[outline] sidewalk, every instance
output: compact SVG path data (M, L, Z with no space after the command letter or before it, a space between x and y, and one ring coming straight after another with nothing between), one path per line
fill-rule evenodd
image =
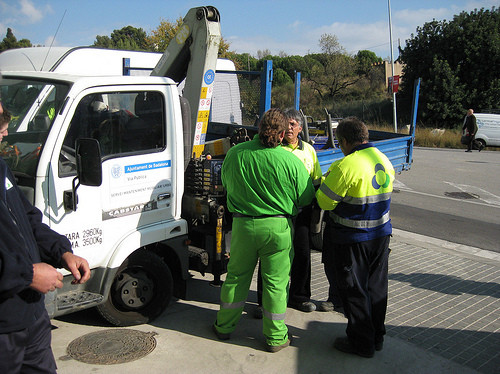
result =
M500 373L500 254L457 245L401 231L395 230L391 245L392 250L389 263L389 302L386 322L387 334L383 351L377 352L374 358L366 359L341 353L332 348L333 339L345 334L346 319L338 313L304 313L288 308L286 321L293 339L292 346L274 354L265 352L264 340L261 331L261 321L250 317L256 302L256 284L254 280L244 314L230 341L221 342L215 338L210 328L218 309L219 289L209 286L210 277L194 276L189 285L190 300L174 301L165 313L152 324L130 327L131 330L155 333L156 346L151 353L135 361L111 365L85 364L68 356L67 347L74 340L88 333L113 329L102 320L95 311L84 311L53 320L53 348L60 373L164 373L434 373ZM314 252L312 256L313 266L312 292L314 301L326 300L328 286L321 262L321 253ZM120 345L127 346L127 341L105 344L102 349L112 350Z

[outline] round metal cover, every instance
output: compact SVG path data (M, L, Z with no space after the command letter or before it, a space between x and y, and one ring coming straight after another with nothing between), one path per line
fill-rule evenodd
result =
M156 346L155 332L144 332L136 330L126 329L109 329L84 335L72 341L68 346L67 351L68 355L77 360L85 363L106 365L130 362L136 360L145 356L154 350Z

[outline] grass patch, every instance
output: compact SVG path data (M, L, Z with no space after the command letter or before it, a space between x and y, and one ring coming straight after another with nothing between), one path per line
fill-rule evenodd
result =
M415 146L435 148L441 148L464 149L467 147L461 144L461 137L462 131L457 129L450 129L435 131L435 129L419 127L417 126L415 134ZM384 125L380 126L367 124L368 128L374 130L390 132L394 132L394 128L389 125ZM408 132L405 127L398 129L398 133L407 134ZM493 150L500 151L500 148L496 147L487 147L486 150Z

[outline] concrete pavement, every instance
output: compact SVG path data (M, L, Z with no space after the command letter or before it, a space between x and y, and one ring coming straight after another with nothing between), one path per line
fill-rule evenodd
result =
M370 359L344 354L333 349L332 344L336 337L345 335L346 320L341 314L320 312L304 313L288 308L286 321L293 339L292 346L274 354L266 352L261 330L262 322L252 318L251 314L256 302L256 283L254 278L244 315L229 341L222 342L216 339L210 328L218 309L219 289L209 286L210 277L194 276L189 285L189 300L179 300L172 303L164 314L151 324L129 327L135 330L155 333L156 348L146 356L131 362L109 365L86 364L67 356L67 346L75 339L89 333L111 329L93 310L80 312L53 320L53 349L60 373L211 373L429 373L500 373L500 258L500 254L463 246L401 231L396 229L390 246L392 250L389 263L389 302L386 322L387 334L383 350ZM312 256L313 266L312 301L326 300L328 287L321 262L321 253L314 252Z

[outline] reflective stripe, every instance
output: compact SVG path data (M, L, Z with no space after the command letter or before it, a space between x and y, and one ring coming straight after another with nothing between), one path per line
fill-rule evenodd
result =
M362 205L380 202L389 200L391 197L391 192L380 194L368 196L360 197L354 197L348 196L342 197L333 192L325 183L322 183L319 189L322 192L329 198L332 200L354 205Z
M227 303L221 302L220 304L221 308L230 309L234 309L243 308L245 304L246 300L243 300L243 301L231 303Z
M322 183L320 186L319 190L326 196L332 200L340 202L341 200L342 202L342 197L338 195L329 188L326 183Z
M354 205L363 205L368 204L375 203L388 200L391 198L391 192L380 194L375 195L360 197L354 197L346 196L341 202L346 203Z
M377 227L386 223L389 221L389 211L384 214L380 219L374 220L354 220L341 217L335 214L334 211L330 211L330 216L334 222L347 227L358 229L364 229Z
M285 318L285 314L287 313L277 314L268 312L267 310L263 309L263 315L267 318L274 321L279 320L284 320Z

